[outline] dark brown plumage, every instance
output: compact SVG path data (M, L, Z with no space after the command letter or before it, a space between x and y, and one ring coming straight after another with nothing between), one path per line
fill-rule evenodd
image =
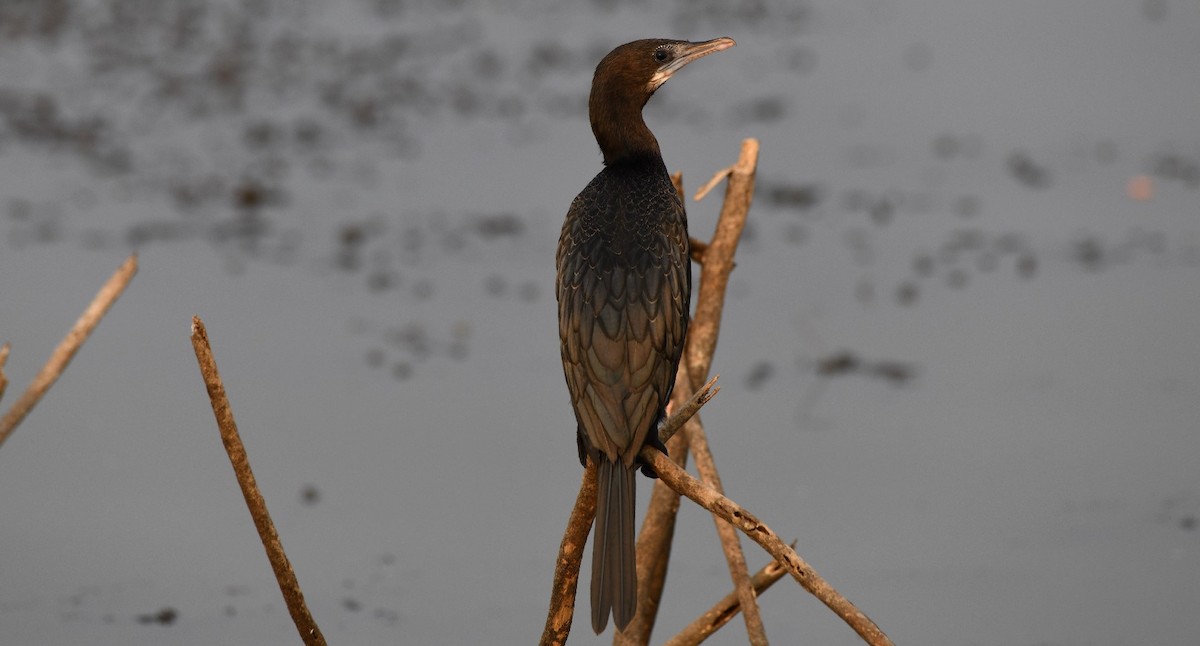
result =
M593 629L599 634L606 627L610 610L619 631L629 623L636 611L634 528L635 479L638 453L646 443L661 448L656 428L665 413L688 328L691 280L685 210L669 178L657 141L642 119L642 108L657 88L686 63L735 45L732 39L722 38L700 43L659 39L630 42L611 51L596 68L589 103L591 127L603 154L605 167L572 202L563 226L557 254L557 291L562 362L578 425L577 438L581 463L589 457L597 464L597 492L591 594Z

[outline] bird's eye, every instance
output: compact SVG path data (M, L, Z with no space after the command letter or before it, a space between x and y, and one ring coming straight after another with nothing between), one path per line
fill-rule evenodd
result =
M670 58L670 54L667 50L663 49L656 49L653 55L655 60L660 63L665 62Z

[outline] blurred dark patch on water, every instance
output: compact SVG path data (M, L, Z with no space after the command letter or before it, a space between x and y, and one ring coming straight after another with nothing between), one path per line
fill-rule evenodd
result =
M74 154L86 162L97 173L107 175L126 173L132 169L131 151L116 142L109 121L102 115L69 116L64 113L57 98L46 93L23 91L11 88L0 87L0 141L10 139L30 146L42 146L50 152Z
M1200 160L1174 152L1165 151L1155 153L1150 162L1150 171L1153 175L1162 179L1180 182L1187 187L1193 189L1200 188Z
M1049 187L1051 178L1049 170L1044 166L1034 161L1030 155L1023 151L1017 151L1010 154L1007 160L1007 166L1012 176L1025 186L1036 189Z
M765 181L759 180L756 186L756 191L760 197L773 207L801 211L809 211L818 205L825 197L823 187L816 183L786 183L769 180Z
M71 3L66 0L8 0L0 4L0 39L17 41L29 38L47 41L54 41L61 37L71 16Z
M508 236L518 236L525 232L525 225L519 216L511 213L500 213L496 214L475 216L473 229L476 233L486 241Z

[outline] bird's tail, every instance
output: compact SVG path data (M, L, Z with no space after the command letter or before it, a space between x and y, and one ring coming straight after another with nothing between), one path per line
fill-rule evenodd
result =
M592 626L597 635L605 629L611 608L617 630L623 630L634 617L637 600L634 534L635 490L636 467L628 467L620 461L611 461L601 456L597 463L597 502L595 520L591 590Z

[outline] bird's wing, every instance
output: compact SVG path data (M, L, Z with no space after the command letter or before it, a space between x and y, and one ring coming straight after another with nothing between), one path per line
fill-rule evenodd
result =
M648 258L634 265L615 264L599 270L583 260L576 271L567 272L559 287L560 335L569 340L563 344L564 367L578 420L594 449L631 464L660 415L669 395L686 328L688 265L668 264L665 270L661 258ZM581 253L575 258L588 258Z

